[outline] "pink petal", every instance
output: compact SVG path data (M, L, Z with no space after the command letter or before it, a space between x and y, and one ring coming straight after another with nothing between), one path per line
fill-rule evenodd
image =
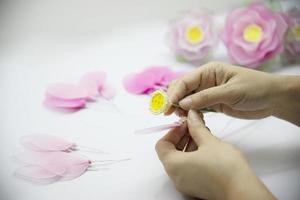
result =
M154 87L156 78L155 77L153 74L147 73L141 73L137 74L132 74L124 78L123 83L124 87L129 93L138 94L145 94L146 91Z
M77 145L74 143L70 142L66 140L65 139L50 135L37 134L35 135L29 135L23 136L20 140L21 144L25 147L31 150L38 151L65 151L70 150L70 149L75 147Z
M31 165L27 165L20 168L15 171L15 176L19 178L21 178L28 181L40 184L50 184L59 180L61 177L49 171L38 166Z
M171 129L172 128L179 127L183 124L179 122L175 122L175 123L163 125L153 127L142 129L135 131L135 134L147 134L151 133L158 132L165 130Z
M88 94L85 88L81 86L73 84L63 83L56 83L48 86L46 93L49 96L59 99L71 100L78 99L86 99L88 96Z
M114 88L112 85L108 84L104 84L101 90L100 91L100 95L104 97L106 99L112 99L114 96L115 98L116 92L115 86Z
M105 84L106 78L106 73L102 71L94 71L96 72L91 72L84 75L79 82L80 85L84 87L87 91L88 92L88 96L93 97L95 97L99 95L99 91L103 86Z
M89 167L90 163L88 162L84 162L86 163L77 164L73 165L69 167L68 167L67 171L63 176L61 180L71 180L76 178L80 176L86 172L88 167Z
M145 74L150 74L154 76L155 76L155 81L156 83L160 83L163 79L164 81L165 76L167 76L172 73L172 71L169 67L163 66L152 66L154 67L149 67L145 69L142 73Z
M170 82L183 76L186 72L173 72L169 74L164 77L164 79L161 84L165 86L167 86L171 83Z
M66 99L62 99L54 97L49 96L45 98L44 104L49 107L62 108L81 108L85 107L86 103L86 100L84 99L70 99L72 100Z
M62 177L62 180L70 180L75 178L83 174L89 166L91 162L87 159L73 153L59 152L40 152L28 151L24 150L16 153L15 158L19 161L28 165L32 165L37 166L50 172L58 176Z
M90 164L90 161L87 159L73 153L57 152L56 152L47 158L43 164L45 169L49 169L51 171L54 167L54 169L58 167L58 166L63 167L65 168L65 172L61 174L57 174L63 176L62 180L70 180L76 178L84 173Z
M27 165L33 165L38 166L47 170L57 175L64 175L67 169L65 165L67 161L63 161L57 158L61 152L43 152L29 151L23 150L15 154L15 157L18 161L23 163ZM64 154L68 154L66 153L64 152Z

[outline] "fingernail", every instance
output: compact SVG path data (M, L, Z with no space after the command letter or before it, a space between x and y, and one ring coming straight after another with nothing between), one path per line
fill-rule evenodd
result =
M179 104L182 108L187 109L189 109L191 107L192 101L191 97L187 97L185 98L179 102Z
M188 117L191 122L196 122L200 120L200 118L198 114L195 110L189 110Z

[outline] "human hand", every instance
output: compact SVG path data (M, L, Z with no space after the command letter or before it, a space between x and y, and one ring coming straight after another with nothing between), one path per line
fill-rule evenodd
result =
M194 110L189 110L187 124L177 128L173 129L157 143L156 148L157 153L167 173L178 190L183 193L194 197L206 199L275 199L272 195L259 180L251 169L247 161L241 152L233 146L214 137L206 127L203 120ZM187 140L190 135L193 140ZM184 147L187 152L181 151ZM186 147L186 142L188 143Z
M262 118L273 115L279 100L277 93L282 84L282 80L278 78L278 76L227 64L219 62L211 62L196 69L171 84L168 90L168 94L170 101L174 104L179 104L183 110L195 109L197 110L207 108L235 117L250 119ZM173 112L174 108L173 108L166 112L167 115ZM185 112L179 111L179 113L187 114Z

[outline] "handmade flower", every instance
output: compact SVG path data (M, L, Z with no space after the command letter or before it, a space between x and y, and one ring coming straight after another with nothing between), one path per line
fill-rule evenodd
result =
M180 58L186 61L191 62L195 64L198 64L205 59L216 45L217 38L212 26L213 22L211 17L208 13L197 11L192 11L183 18L171 24L168 36L171 50Z
M151 113L157 115L162 113L168 110L171 106L171 104L168 99L167 95L164 91L160 90L156 90L151 94L151 98L149 106L149 109Z
M32 135L26 135L21 138L20 142L26 149L19 149L15 152L14 157L21 165L15 172L15 176L38 184L48 184L60 181L72 180L80 176L89 170L100 170L104 167L108 168L108 165L116 164L119 162L130 160L128 159L120 159L116 160L112 159L98 160L91 160L82 155L77 154L73 151L83 150L84 151L96 153L106 153L98 149L79 145L75 143L59 137L51 135L36 134Z
M86 89L90 98L93 99L100 96L106 99L111 99L116 95L116 91L114 87L106 81L106 73L102 71L93 71L95 72L90 72L82 76L81 80L79 81L79 85L80 85Z
M296 8L293 8L287 12L289 25L289 29L287 37L287 42L286 47L289 52L293 55L300 55L300 10Z
M106 74L101 71L94 71L96 72L91 72L84 75L81 79L78 84L65 83L61 82L52 84L48 86L46 92L46 96L44 104L49 107L62 109L73 110L77 110L82 108L86 106L86 104L89 100L93 100L98 97L102 97L106 99L112 99L115 95L115 90L113 86L107 83L106 78Z
M169 67L161 66L152 66L154 67L149 67L144 70L141 72L133 74L128 75L123 81L124 88L130 93L137 94L149 94L153 92L154 90L159 89L166 89L169 83L173 80L178 78L183 75L183 72L173 72Z
M14 156L17 161L22 165L15 171L14 175L19 178L32 182L39 184L48 184L53 183L59 181L63 181L72 180L82 175L86 172L90 170L96 171L104 168L101 167L108 167L108 165L112 165L120 162L129 160L130 159L108 160L91 160L85 157L74 153L70 153L62 151L53 151L49 152L41 151L33 151L24 149L20 149Z
M96 153L102 153L107 154L107 153L99 149L83 146L65 139L56 136L44 134L34 134L30 135L26 135L22 137L21 136L20 142L24 147L30 150L34 151L45 152L49 152L60 151L69 152L81 150Z
M76 109L82 108L85 107L87 99L88 99L88 94L87 90L83 87L79 85L72 84L66 83L55 83L48 86L44 103L46 106L59 108Z
M282 15L269 9L262 4L257 3L245 8L240 8L235 10L227 16L222 38L228 51L230 58L233 63L243 65L251 68L255 68L282 52L284 45L284 36L287 29L287 24Z

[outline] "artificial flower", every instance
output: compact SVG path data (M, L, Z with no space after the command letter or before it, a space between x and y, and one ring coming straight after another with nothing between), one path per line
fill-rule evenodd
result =
M180 58L184 60L195 64L199 64L205 60L216 45L217 40L217 36L213 28L213 22L212 18L210 14L206 12L196 11L192 11L181 19L172 23L170 27L168 36L169 41L169 45L172 51Z
M286 46L287 50L293 55L300 55L300 10L296 8L293 8L287 12L289 25L289 29L287 37Z
M282 52L284 48L284 37L288 26L282 14L271 10L262 4L256 3L244 8L239 8L230 13L227 17L222 37L224 43L227 48L231 61L235 64L237 64L252 68L256 68L270 59Z
M48 86L46 92L46 96L44 104L49 107L67 109L80 109L86 106L86 103L91 100L95 100L98 97L102 97L106 99L112 99L115 95L115 89L112 85L107 83L106 76L105 72L99 71L94 71L96 72L91 72L84 75L80 80L78 84L64 83L55 83Z

